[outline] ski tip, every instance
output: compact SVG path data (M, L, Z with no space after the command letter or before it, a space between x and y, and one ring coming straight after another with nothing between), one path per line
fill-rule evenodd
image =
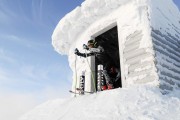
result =
M80 94L78 93L73 92L75 91L69 90L69 91L69 92L75 94Z

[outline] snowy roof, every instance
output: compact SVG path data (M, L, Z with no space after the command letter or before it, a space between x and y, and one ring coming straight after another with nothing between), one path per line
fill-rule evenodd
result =
M172 22L177 21L173 19L178 13L178 19L179 21L180 15L177 7L173 4L172 0L166 0L166 2L163 1L165 0L112 0L85 0L81 5L81 7L77 7L60 20L53 33L52 38L52 43L54 47L57 52L63 55L64 54L68 55L69 53L69 49L73 46L75 42L82 33L96 21L105 16L108 15L112 12L125 5L130 4L133 6L149 6L154 7L151 9L156 9L151 15L151 16L155 16L154 19L157 19L157 25L156 22L151 21L154 26L158 26L159 23L163 26L167 24L166 21L163 23L161 22L162 16L164 20L165 19L172 19L168 21ZM139 16L141 16L141 12L139 12ZM150 9L149 12L153 12ZM156 16L160 16L159 18ZM160 14L162 15L157 15Z
M53 33L52 38L52 43L56 51L57 51L61 54L68 54L68 51L71 45L77 37L78 36L89 26L95 21L103 16L107 15L108 14L122 5L132 1L135 1L133 0L91 0L86 0L86 1L82 3L81 7L76 7L72 12L68 13L65 17L61 19Z

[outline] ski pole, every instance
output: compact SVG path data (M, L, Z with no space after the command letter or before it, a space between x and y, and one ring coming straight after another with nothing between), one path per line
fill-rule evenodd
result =
M77 79L77 72L76 68L77 56L75 54L75 93L76 93ZM76 94L75 95L74 93L74 97L76 97Z

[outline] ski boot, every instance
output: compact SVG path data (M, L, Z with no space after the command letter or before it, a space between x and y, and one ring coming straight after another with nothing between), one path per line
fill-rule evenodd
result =
M101 86L102 91L107 90L107 86L106 85L102 85L104 86Z
M114 89L114 85L112 84L108 84L108 90L113 89Z

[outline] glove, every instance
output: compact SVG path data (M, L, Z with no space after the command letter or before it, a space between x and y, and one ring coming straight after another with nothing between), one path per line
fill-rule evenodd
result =
M83 49L89 50L88 46L84 44L83 45Z
M76 48L74 52L74 54L78 55L79 52L80 51Z

